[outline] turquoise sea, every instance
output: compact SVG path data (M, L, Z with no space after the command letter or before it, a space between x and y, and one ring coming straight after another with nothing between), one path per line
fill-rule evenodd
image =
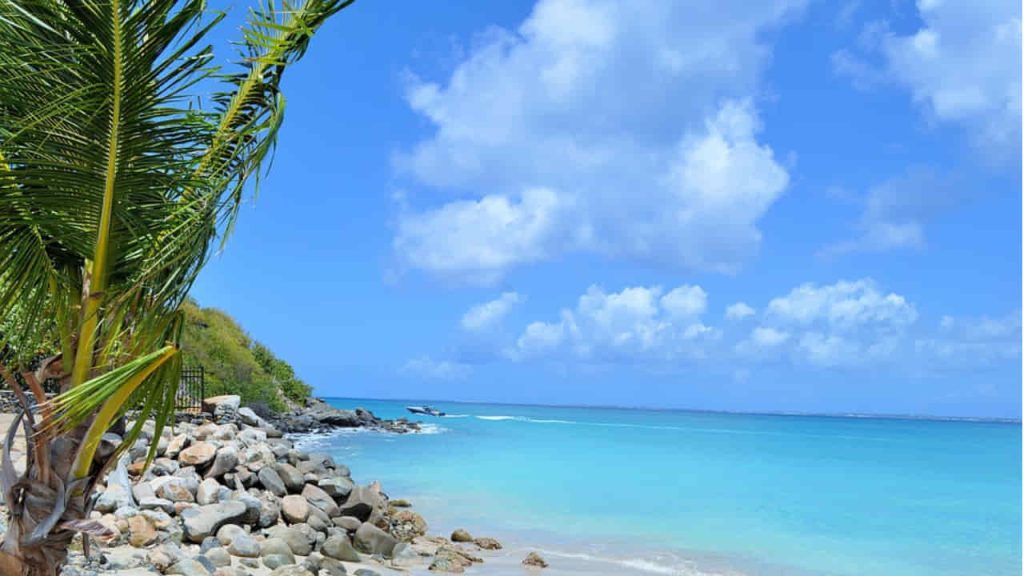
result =
M439 534L461 526L476 534L496 536L508 543L543 550L554 567L560 559L608 564L610 573L701 574L952 576L1015 576L1021 574L1021 427L1019 423L852 417L760 415L621 409L438 403L433 404L450 415L444 418L416 417L429 424L428 433L402 436L357 431L303 440L308 447L328 452L351 467L357 482L379 479L390 496L409 498ZM344 408L362 406L385 418L407 416L403 406L416 402L330 399L330 404Z

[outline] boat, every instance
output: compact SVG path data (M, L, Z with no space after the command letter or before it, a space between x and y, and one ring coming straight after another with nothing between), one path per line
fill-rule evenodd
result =
M434 416L438 417L445 416L444 412L430 406L407 406L406 408L410 413L417 414Z

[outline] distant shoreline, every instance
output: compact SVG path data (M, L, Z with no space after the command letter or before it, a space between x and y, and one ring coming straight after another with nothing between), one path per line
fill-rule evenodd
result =
M384 398L362 398L324 395L315 393L312 395L323 400L360 401L407 402L411 404L433 404L440 403L466 405L580 409L658 412L782 417L825 418L861 420L892 420L979 423L1006 424L1021 425L1023 420L1016 418L969 416L948 416L920 414L856 413L825 413L790 411L737 411L690 408L658 408L642 406L592 405L582 404L550 404L466 401L444 399Z

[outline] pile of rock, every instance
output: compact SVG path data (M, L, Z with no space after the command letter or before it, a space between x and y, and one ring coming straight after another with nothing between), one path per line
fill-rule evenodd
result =
M157 442L157 457L147 469L144 461L155 430L153 422L144 422L141 436L118 463L95 500L92 515L113 533L102 570L77 558L78 573L149 567L164 574L232 576L267 572L276 576L346 575L346 563L357 563L356 574L367 576L375 573L361 565L409 567L422 563L437 571L459 572L481 559L464 547L443 538L426 537L427 523L403 501L391 501L378 484L356 485L347 467L325 454L302 452L277 428L229 397L213 399L206 404L214 419L202 423L184 422L164 430ZM496 549L502 546L492 539L463 539L460 533L457 541L471 543L478 549ZM104 449L113 450L121 438L108 433Z
M395 433L404 433L420 431L420 424L403 418L392 420L378 418L371 412L362 408L351 410L343 410L332 407L321 399L310 397L302 409L273 416L271 422L275 427L285 432L321 432L337 428L365 428Z

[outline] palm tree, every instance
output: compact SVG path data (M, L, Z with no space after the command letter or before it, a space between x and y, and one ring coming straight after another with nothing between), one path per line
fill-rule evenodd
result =
M7 434L0 484L9 513L8 529L0 546L0 574L57 575L75 533L98 534L103 528L88 519L92 492L112 462L135 441L147 416L156 419L156 438L172 413L181 363L176 349L183 324L180 307L199 270L231 230L242 199L258 185L262 164L272 150L286 104L279 88L283 71L304 55L314 31L354 0L267 0L249 13L239 46L242 57L228 70L214 65L204 38L224 17L207 11L203 0L0 0L0 372L24 408ZM132 407L141 407L137 423L116 447L104 435ZM26 434L26 471L18 477L8 449L20 426ZM57 378L61 392L48 401L40 383Z

